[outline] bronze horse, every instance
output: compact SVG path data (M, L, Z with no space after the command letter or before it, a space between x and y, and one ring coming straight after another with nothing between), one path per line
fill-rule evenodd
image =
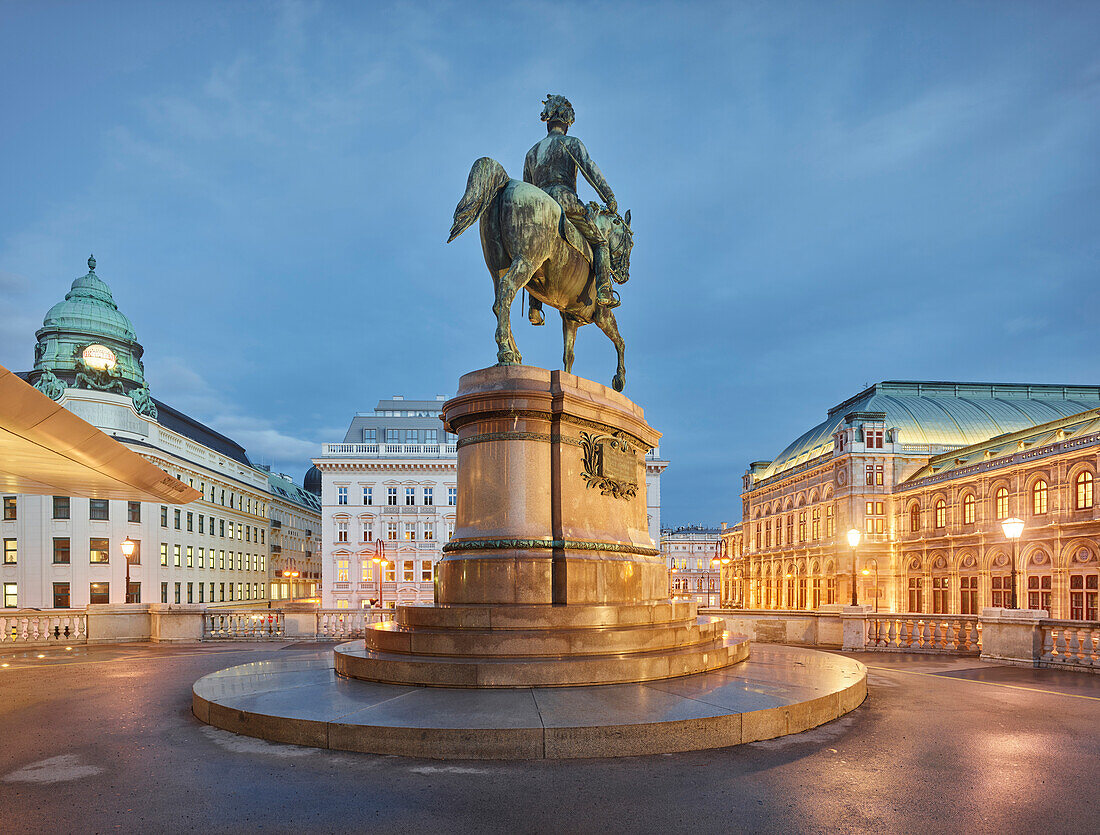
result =
M479 219L484 259L493 278L495 290L493 310L497 318L496 337L498 364L521 364L522 358L511 332L510 311L515 296L525 287L532 296L560 311L564 340L564 370L571 373L576 332L580 325L594 322L616 346L618 364L612 387L621 392L625 384L624 344L611 308L596 304L591 247L566 219L563 223L561 206L545 192L534 185L509 178L503 167L492 158L482 157L473 164L465 192L454 213L454 222L447 242L452 241ZM628 210L623 218L604 209L596 222L610 246L612 279L623 284L629 277L629 260L633 243Z

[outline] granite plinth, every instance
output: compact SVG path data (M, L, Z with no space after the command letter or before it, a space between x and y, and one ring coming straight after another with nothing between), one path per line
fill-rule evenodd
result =
M854 660L812 649L756 645L750 659L712 672L645 683L573 687L493 689L429 688L362 681L338 676L331 661L265 661L226 669L201 678L193 687L193 712L201 721L237 733L273 741L340 750L444 759L553 759L641 755L724 747L805 731L855 709L866 696L866 667Z

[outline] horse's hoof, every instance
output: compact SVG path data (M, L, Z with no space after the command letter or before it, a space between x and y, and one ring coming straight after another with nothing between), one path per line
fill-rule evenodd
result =
M625 386L625 375L616 374L613 380L613 388L617 391L622 392Z
M518 365L522 364L522 358L519 354L507 353L498 354L498 361L497 365L503 366L510 365Z

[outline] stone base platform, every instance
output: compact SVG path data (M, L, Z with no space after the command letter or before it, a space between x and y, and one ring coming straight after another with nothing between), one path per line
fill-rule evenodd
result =
M445 687L540 687L590 685L648 681L710 671L744 660L749 654L748 637L730 636L721 617L698 616L695 601L665 601L616 605L466 605L427 607L399 606L395 621L376 624L367 631L364 642L347 643L335 650L335 670L340 675L382 683Z
M348 679L336 673L331 660L259 662L226 669L201 678L193 687L193 712L201 721L232 732L273 741L331 749L441 759L555 759L626 756L717 748L773 738L810 729L855 709L866 696L866 666L842 656L800 648L756 645L749 660L711 672L644 683L551 688L473 689L405 686Z

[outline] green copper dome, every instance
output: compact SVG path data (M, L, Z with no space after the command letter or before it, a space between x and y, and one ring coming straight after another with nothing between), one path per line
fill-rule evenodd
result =
M89 257L88 273L74 280L64 300L54 305L45 316L42 327L36 333L37 341L32 381L40 388L57 395L61 387L93 388L124 394L146 388L142 362L143 348L138 342L132 323L119 309L107 284L95 274L95 257ZM142 402L148 398L138 395Z
M89 272L73 281L70 292L66 295L64 300L54 305L45 316L42 329L37 333L40 339L44 331L51 329L112 338L136 343L136 334L130 320L120 312L109 288L95 273L95 259L91 256L88 260Z

